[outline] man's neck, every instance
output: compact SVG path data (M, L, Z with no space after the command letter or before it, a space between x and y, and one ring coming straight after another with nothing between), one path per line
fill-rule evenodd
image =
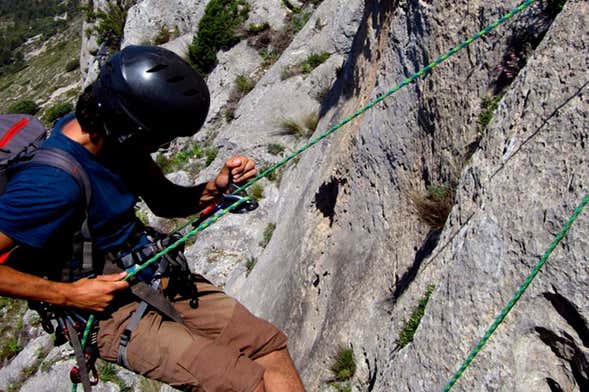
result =
M98 143L94 143L91 138L89 133L83 131L78 121L74 117L74 119L67 123L63 126L62 131L63 135L76 142L80 144L94 155L98 155L102 148L103 143L101 139Z

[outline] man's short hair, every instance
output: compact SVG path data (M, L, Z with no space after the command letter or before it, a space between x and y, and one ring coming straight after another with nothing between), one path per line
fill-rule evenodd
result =
M95 133L104 136L105 134L103 123L98 111L97 101L92 91L94 85L90 85L85 88L83 92L79 97L76 106L76 117L81 127L83 132L90 133Z

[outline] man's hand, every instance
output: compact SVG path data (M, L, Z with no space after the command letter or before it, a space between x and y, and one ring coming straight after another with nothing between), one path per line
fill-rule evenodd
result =
M226 161L224 166L214 181L215 187L223 193L228 188L231 181L237 183L242 183L256 176L257 174L256 166L254 161L244 156L236 156Z
M82 309L101 312L105 310L112 301L117 291L125 289L129 287L129 283L123 280L126 275L126 271L118 274L102 275L92 279L84 278L70 284L66 291L66 306L70 306Z

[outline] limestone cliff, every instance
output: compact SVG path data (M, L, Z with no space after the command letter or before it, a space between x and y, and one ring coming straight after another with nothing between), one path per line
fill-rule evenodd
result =
M246 304L255 314L273 321L289 334L293 356L309 391L440 391L543 253L589 188L588 128L589 4L581 0L560 1L544 0L435 69L430 75L403 89L301 156L274 181L264 180L261 207L253 214L228 216L202 234L186 251L194 270L204 273ZM214 102L204 131L170 148L165 157L195 146L218 148L218 155L192 159L172 176L188 183L211 177L231 153L249 153L264 167L305 143L302 138L284 129L288 120L317 133L333 125L516 6L518 1L333 0L288 2L267 0L252 3L242 42L218 53L218 65L207 78ZM589 266L589 212L585 210L516 307L453 389L461 391L580 391L589 389ZM142 0L128 10L123 45L152 40L157 29L178 27L179 42L166 44L184 55L207 2ZM436 190L448 191L451 209L448 220L438 226L426 223L416 207L420 197ZM357 369L352 380L336 384L331 369L339 347L353 347ZM287 30L302 11L308 13L279 56L268 60L274 42L252 27L267 23L274 36ZM411 343L399 344L410 316L429 289L432 293ZM311 54L328 54L322 63L306 72L299 72ZM244 77L254 82L253 88L238 92L238 79ZM39 384L26 383L22 390L37 390ZM146 214L152 224L163 225L163 221ZM315 113L319 124L306 125ZM139 391L138 382L124 378Z

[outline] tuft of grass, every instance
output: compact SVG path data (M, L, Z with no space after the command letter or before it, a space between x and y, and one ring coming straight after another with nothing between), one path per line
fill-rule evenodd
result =
M304 126L306 127L310 134L314 133L318 125L319 121L319 117L318 113L314 112L313 112L309 114L303 119Z
M215 160L218 154L219 150L217 147L209 147L211 148L207 148L205 152L206 162L205 164L207 168L214 160Z
M13 104L9 106L7 112L10 113L15 113L35 115L40 109L38 105L33 101L29 99L25 99L18 101Z
M288 117L284 117L280 122L280 126L282 130L281 134L290 135L294 136L298 139L308 138L314 133L317 127L319 121L319 117L316 112L312 112L307 115L303 118L303 123L302 125L297 121L292 118Z
M256 183L250 187L249 192L252 198L257 201L262 200L264 196L264 187L258 182Z
M161 45L168 42L172 39L172 34L170 30L164 25L163 27L162 25L158 33L154 38L153 41L153 45Z
M327 52L323 52L318 54L314 53L310 54L304 61L296 65L288 66L282 69L281 76L282 80L285 80L291 77L301 74L309 74L316 68L327 60L332 55Z
M269 243L271 239L276 228L276 225L273 223L269 223L266 227L263 233L263 237L259 244L262 248L265 248Z
M332 365L330 369L334 376L334 380L338 382L342 382L350 380L355 374L356 370L356 366L353 349L352 347L347 347L343 346L339 348L339 349Z
M258 34L265 31L270 29L270 25L266 22L264 23L258 24L254 23L250 24L247 29L247 32L252 35Z
M285 134L292 135L298 138L302 138L307 135L304 127L300 125L297 121L291 118L286 117L282 119L280 125Z
M256 83L254 80L247 76L242 74L237 77L235 81L235 85L237 89L242 95L242 97L254 89Z
M492 119L495 112L502 97L500 96L494 96L490 97L483 97L481 104L481 111L477 119L477 123L479 127L479 133L483 134L486 128Z
M191 159L198 159L203 158L204 154L202 147L199 143L195 143L187 148L178 152L178 153L171 157L166 156L165 154L161 152L157 154L155 159L157 164L162 170L166 174L185 168Z
M298 11L294 11L290 19L290 28L293 32L295 34L302 30L312 16L312 11L305 11L298 9Z
M426 195L422 195L417 193L410 194L410 198L414 205L420 218L431 227L434 229L440 229L444 226L452 207L454 196L454 192L453 188L446 184L441 185L432 185L428 186Z
M270 154L274 155L278 155L282 154L285 150L285 148L283 145L279 144L272 143L267 146L267 152Z
M327 61L331 55L331 54L327 52L323 52L318 54L314 53L310 54L306 60L304 64L308 64L311 69L311 70L316 68L320 65Z
M246 261L246 266L245 264L246 270L246 277L249 276L249 275L255 266L257 262L257 259L253 257L249 257Z
M250 8L246 0L211 0L207 5L205 9L205 13L199 23L197 32L189 48L189 59L197 70L204 75L208 74L215 66L217 62L217 52L221 49L229 49L240 41L238 30L248 17Z
M433 291L436 286L430 285L427 289L424 295L420 300L416 308L411 315L408 321L405 325L403 329L401 330L397 344L402 348L412 342L416 331L425 312L425 309Z
M261 65L265 68L268 68L274 64L278 59L280 57L280 53L276 50L270 49L265 48L260 51L260 56L261 56L263 60L263 64Z
M126 383L117 373L117 366L112 363L101 360L98 364L97 368L98 368L101 383L111 382L117 385L120 391L133 391Z

